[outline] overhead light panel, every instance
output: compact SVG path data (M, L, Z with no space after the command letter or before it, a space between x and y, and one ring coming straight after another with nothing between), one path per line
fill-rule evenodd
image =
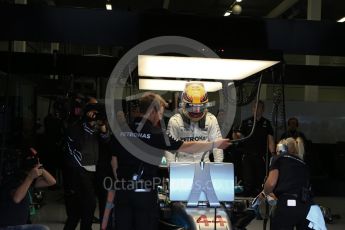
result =
M106 9L108 10L112 10L112 6L110 0L107 0L106 5Z
M109 3L106 4L106 9L108 10L112 10L112 5Z
M230 11L226 11L224 14L225 18L226 17L231 15L231 12Z
M345 17L342 18L337 21L338 22L345 22Z
M154 79L139 79L139 89L142 90L149 90L170 91L183 91L187 82L189 82L190 81L182 80L174 80ZM215 92L221 89L222 89L222 83L220 82L204 81L199 81L204 84L205 90L208 92Z
M173 78L196 79L204 79L235 80L240 80L250 76L274 65L280 62L278 61L255 60L235 59L208 58L196 57L187 57L165 56L143 55L138 55L138 72L139 76L143 76L163 78Z

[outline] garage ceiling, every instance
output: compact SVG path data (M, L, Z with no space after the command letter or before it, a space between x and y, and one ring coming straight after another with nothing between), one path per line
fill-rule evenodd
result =
M287 64L305 65L305 54L321 55L320 64L330 66L337 65L339 69L325 69L322 73L334 71L334 82L321 76L312 84L327 85L332 85L336 84L345 85L343 81L345 61L344 30L345 23L309 22L298 20L253 20L242 17L254 17L259 18L266 17L278 6L283 3L295 2L275 18L285 19L306 19L308 0L241 0L242 10L241 18L237 19L235 15L230 15L235 20L222 20L224 13L235 0L111 0L114 11L118 9L132 12L153 11L165 11L174 13L173 15L163 14L154 29L150 30L152 22L157 22L157 18L149 15L108 13L104 11L106 0L28 0L28 5L41 6L55 6L60 8L50 7L37 7L27 9L16 7L0 13L3 31L2 40L13 40L10 36L24 38L19 40L35 42L48 41L56 41L61 42L61 53L70 54L69 45L84 44L106 46L114 45L122 47L136 42L147 37L152 37L172 31L176 34L191 37L196 36L208 45L213 42L224 48L220 45L237 43L228 47L230 54L240 51L244 56L249 55L241 49L245 47L251 56L257 53L261 55L267 51L278 51L290 55L285 57ZM322 0L322 20L334 22L345 15L345 0ZM54 68L62 73L73 72L77 74L87 74L74 68L78 65L67 66L72 61L67 58L60 57L59 61L68 60L57 64ZM16 69L37 72L38 68L22 66ZM98 59L80 60L80 66L86 66L89 61L97 63ZM34 59L30 57L12 65L20 65ZM0 4L13 4L13 0L0 0ZM290 76L296 76L296 68L290 68ZM292 84L303 83L297 79L289 78ZM209 16L220 18L196 17L189 17L188 15ZM140 25L139 35L130 33L136 29ZM266 30L267 38L260 32L260 28ZM45 20L35 16L39 14L46 16ZM71 20L75 15L79 15L78 21ZM163 9L164 2L169 4L168 9ZM268 40L269 44L260 45L262 41ZM6 65L0 67L3 71L7 69ZM70 8L85 8L85 10L69 9ZM321 71L318 67L313 76ZM304 73L313 72L309 69L305 69ZM222 34L214 37L208 34ZM9 58L7 54L3 54L5 59ZM308 82L314 77L306 78ZM255 50L259 46L263 50ZM93 69L86 71L91 74ZM228 31L222 28L232 28ZM132 30L125 30L133 26ZM109 31L109 28L118 28ZM2 7L1 12L7 7ZM61 33L63 28L66 33ZM187 15L175 15L175 13ZM232 35L236 30L236 36ZM42 72L47 73L41 67ZM133 39L128 41L128 37ZM95 50L100 48L95 46ZM55 57L51 55L51 60ZM101 68L106 69L106 65Z
M133 11L137 11L157 9L162 9L164 5L168 5L168 10L175 13L209 16L223 16L224 13L235 0L108 0L112 3L113 9L117 9ZM305 19L307 15L307 10L308 0L242 0L240 4L242 7L242 11L241 16L250 17L266 17L271 11L282 3L285 3L290 6L281 14L277 17L287 19ZM39 5L54 5L60 7L72 7L95 8L105 8L105 4L107 0L27 0L28 4ZM345 16L345 0L322 0L322 20L326 20L335 21ZM0 0L0 2L12 2L15 0Z

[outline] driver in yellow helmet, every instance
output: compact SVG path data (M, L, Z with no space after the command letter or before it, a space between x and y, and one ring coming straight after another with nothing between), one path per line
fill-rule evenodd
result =
M207 110L208 97L205 89L203 83L199 82L190 82L186 84L182 97L182 107L179 112L170 118L167 130L169 135L176 139L184 141L212 141L219 138L222 138L221 132L216 117ZM167 163L174 162L200 162L201 159L204 152L197 153L193 154L181 152L174 153L166 151L165 155ZM223 150L215 148L213 148L214 162L223 162ZM204 159L205 162L209 162L209 156L210 152L207 152Z

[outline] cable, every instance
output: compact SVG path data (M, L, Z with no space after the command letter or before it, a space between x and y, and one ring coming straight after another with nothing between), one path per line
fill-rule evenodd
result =
M263 74L262 72L261 74L258 83L258 84L256 92L256 104L254 114L254 120L252 129L249 135L243 138L238 139L234 140L230 140L231 143L237 143L248 139L253 135L256 123L256 115L258 103L261 89L261 85ZM208 151L204 152L201 158L201 161L199 162L203 163L204 161L205 155L206 155ZM224 97L224 98L228 98L229 99L228 97Z
M222 91L224 100L232 105L241 106L247 105L248 104L256 98L258 88L259 78L254 78L256 79L251 79L248 84L247 84L245 88L244 83L247 83L249 82L246 80L246 82L241 81L237 81L232 84L229 85L229 82L223 82L223 89ZM229 88L230 87L234 87L236 90L236 98L231 98L231 97L228 92L230 90L224 90ZM250 85L250 82L252 85L248 91L248 89Z
M275 141L277 141L277 134L279 129L283 129L284 132L286 132L286 122L285 101L284 80L284 71L285 65L283 65L282 64L280 73L278 77L275 76L273 71L272 71L273 93L273 106L271 114L272 124L275 129Z
M285 109L285 105L284 82L284 69L285 65L281 65L281 70L278 76L277 80L273 70L272 68L272 70L273 94L273 106L271 116L272 120L272 124L275 129L274 136L275 141L277 141L277 137L278 129L284 128L284 133L286 130L286 125L285 118L286 120ZM266 230L269 217L269 205L267 201L265 199L265 217L263 221L263 230ZM265 155L266 161L266 175L264 180L264 184L267 179L269 171L269 163L268 159L269 143L267 143L266 156Z
M248 139L253 135L256 124L256 116L258 104L261 88L261 85L263 74L261 73L259 80L259 81L256 97L256 101L254 115L254 119L252 129L249 135L245 137L238 139L234 140L230 140L230 142L234 143L243 141Z

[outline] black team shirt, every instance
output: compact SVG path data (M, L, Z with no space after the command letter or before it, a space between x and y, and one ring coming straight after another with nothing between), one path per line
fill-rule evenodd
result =
M301 193L301 187L307 187L309 183L309 169L305 163L300 159L296 156L288 154L280 156L274 161L270 167L270 171L276 169L279 171L279 176L277 184L273 192L278 198L284 194L295 194L299 196Z
M143 145L147 144L153 147L158 151L161 156L164 156L164 150L169 150L171 151L179 149L183 142L179 140L174 139L166 134L160 127L154 127L152 123L148 120L146 120L142 128L139 132L136 130L139 124L140 125L142 121L137 120L131 128L132 132L122 132L118 137L120 140L113 138L110 147L114 157L115 155L118 160L118 166L117 173L118 179L131 180L134 174L138 173L140 171L144 171L140 179L149 180L156 176L158 171L158 166L154 165L144 162L137 158L129 152L131 148L127 148L121 144L122 139L127 139L126 141L136 138L141 140Z
M246 154L251 155L255 155L264 156L267 150L267 138L268 134L273 136L273 129L269 120L263 117L261 117L256 123L254 131L252 136L248 139L244 141L241 147L242 147L242 151ZM245 137L249 135L253 127L254 123L254 117L250 117L250 118L243 120L239 131Z

